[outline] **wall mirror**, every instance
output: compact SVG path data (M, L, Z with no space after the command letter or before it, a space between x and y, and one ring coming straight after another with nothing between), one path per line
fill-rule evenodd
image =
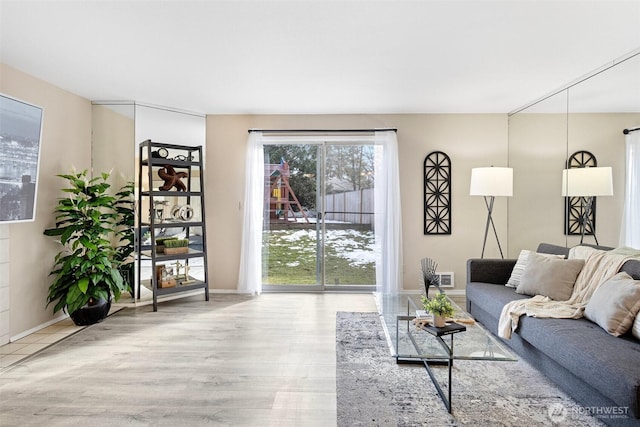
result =
M92 107L92 168L94 174L111 171L113 188L120 188L128 182L134 182L136 190L139 172L139 164L138 151L139 143L149 139L156 142L194 146L203 145L203 154L206 143L206 115L181 111L169 108L147 105L130 101L94 101ZM149 209L148 206L136 206L136 209ZM131 301L121 300L121 302L132 302L139 295L134 295ZM138 286L133 286L136 294ZM143 301L146 295L140 295Z
M514 197L509 200L509 241L508 257L515 258L522 249L535 249L540 242L552 243L571 247L579 243L580 235L565 235L564 223L565 201L561 195L562 171L569 156L578 151L589 151L597 158L598 166L613 166L614 193L613 197L599 197L597 201L597 213L596 232L600 245L618 246L623 201L624 175L624 140L623 129L640 126L640 51L636 51L556 93L511 114L509 118L509 165L514 168ZM586 236L584 241L591 244L595 243L593 237Z
M565 91L545 99L514 115L509 118L509 166L514 168L514 196L509 199L508 252L510 258L516 257L521 249L534 249L540 241L562 245L566 243L562 230L563 201L560 195L560 180L562 167L567 151L566 141L567 129L567 96Z

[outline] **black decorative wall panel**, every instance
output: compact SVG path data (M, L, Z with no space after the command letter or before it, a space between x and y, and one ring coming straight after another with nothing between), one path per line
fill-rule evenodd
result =
M434 151L427 155L424 161L424 235L447 235L451 234L451 161L448 155L440 151Z
M565 220L564 229L565 235L581 235L582 231L581 227L584 220L584 208L585 202L582 197L565 197ZM593 154L587 151L577 151L571 155L567 161L566 168L569 169L574 168L597 167L597 159ZM590 224L588 220L584 231L584 235L594 235L596 220L596 198L594 198L590 217Z

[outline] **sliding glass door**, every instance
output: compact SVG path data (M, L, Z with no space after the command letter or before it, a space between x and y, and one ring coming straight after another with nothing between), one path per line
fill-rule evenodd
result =
M284 290L375 289L375 278L373 194L374 190L374 145L365 144L325 142L309 144L277 144L264 146L265 171L262 256L263 262L263 287L267 290Z
M325 287L375 286L375 241L373 229L374 219L374 145L325 144L324 149L323 221L324 251L323 260Z
M264 145L265 174L263 239L262 253L263 265L263 286L273 285L280 286L294 286L308 288L318 287L322 284L321 273L318 262L318 250L321 246L321 236L317 213L318 195L318 161L322 146L306 144L289 144L285 145Z

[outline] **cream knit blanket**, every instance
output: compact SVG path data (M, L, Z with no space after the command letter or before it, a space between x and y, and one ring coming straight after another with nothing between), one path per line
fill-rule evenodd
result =
M512 301L508 303L503 307L499 321L498 330L499 337L509 339L518 326L520 317L524 314L531 317L548 318L571 318L575 319L583 317L584 309L593 293L599 286L618 272L620 268L631 256L599 250L584 246L577 246L570 249L569 259L585 259L585 264L577 277L570 299L566 301L555 301L545 296L537 295L532 298Z

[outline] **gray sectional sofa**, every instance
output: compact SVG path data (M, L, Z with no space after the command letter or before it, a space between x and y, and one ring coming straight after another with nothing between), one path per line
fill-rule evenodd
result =
M582 406L578 410L588 411L605 423L616 426L640 426L640 342L630 334L619 337L612 336L596 324L586 319L553 319L522 316L518 328L510 340L501 340L521 358L529 362L571 396ZM479 259L470 259L467 264L466 308L469 313L496 336L500 314L505 304L516 299L523 299L529 296L516 293L515 289L505 286L517 260ZM635 279L640 281L640 261L629 260L619 270L625 271ZM540 244L536 252L568 255L569 249L557 245Z

